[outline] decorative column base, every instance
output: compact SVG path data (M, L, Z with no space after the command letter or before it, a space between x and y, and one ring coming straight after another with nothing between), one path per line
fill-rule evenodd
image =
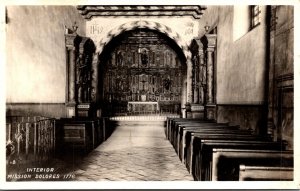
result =
M186 108L181 108L181 116L182 118L186 118Z
M191 105L192 104L188 103L184 106L186 106L186 118L192 118Z
M67 118L71 118L76 116L76 103L75 102L73 103L67 103L66 105L67 113L66 117L67 115Z
M206 105L205 108L206 112L205 110L206 115L206 119L211 120L216 120L216 105L212 104L208 105Z
M200 104L191 104L191 110L192 118L203 119L204 119L204 106Z
M81 103L77 105L77 117L92 117L92 109L91 105L92 107L91 103Z

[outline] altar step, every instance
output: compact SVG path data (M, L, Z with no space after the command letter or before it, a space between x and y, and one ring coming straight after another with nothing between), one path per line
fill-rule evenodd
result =
M140 116L118 116L110 117L110 120L115 121L166 121L167 117L178 118L181 116L177 115L163 115L165 116L159 115L146 116L142 116L138 115Z

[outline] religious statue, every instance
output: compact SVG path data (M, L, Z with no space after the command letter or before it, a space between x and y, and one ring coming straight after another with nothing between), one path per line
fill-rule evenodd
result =
M118 66L122 66L123 64L123 55L121 51L120 50L117 54L117 64Z
M141 61L143 65L147 65L148 63L148 58L147 51L144 49L141 54Z
M88 55L83 56L85 55L80 54L77 63L77 88L78 100L80 103L83 102L89 101L89 99L90 99L88 94L89 94L88 90L90 77L90 67L89 65L90 59Z
M170 89L171 84L171 80L168 78L167 78L163 80L164 86L165 89L168 90Z

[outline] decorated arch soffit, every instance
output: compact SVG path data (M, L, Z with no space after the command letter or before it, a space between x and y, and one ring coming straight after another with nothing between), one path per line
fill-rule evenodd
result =
M156 22L146 21L135 21L131 22L125 23L109 31L106 36L101 39L97 47L97 53L100 55L103 50L108 43L115 37L123 33L123 32L132 30L142 28L154 30L164 34L177 43L177 44L181 49L186 59L190 59L191 58L191 54L188 47L188 43L184 41L180 35L169 27L160 23Z
M206 7L201 5L161 5L157 6L153 5L140 5L120 6L85 5L81 6L76 6L79 12L87 22L87 31L94 31L86 33L95 41L97 49L97 55L100 55L106 46L115 37L126 31L137 29L150 29L164 34L174 41L179 47L187 60L191 58L191 54L188 48L193 38L198 35L198 26L199 20L202 16ZM153 19L158 19L154 21Z

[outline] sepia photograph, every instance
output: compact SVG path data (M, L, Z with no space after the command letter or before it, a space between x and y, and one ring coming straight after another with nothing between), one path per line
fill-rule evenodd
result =
M3 132L5 136L2 165L6 169L1 171L5 184L11 188L13 184L29 186L41 182L51 186L60 182L68 185L105 184L118 183L118 187L125 183L128 187L138 188L131 184L142 185L158 184L164 187L171 185L180 185L176 188L190 187L199 188L203 185L223 185L248 188L262 185L266 188L300 188L297 172L297 137L295 132L294 111L296 102L294 77L295 57L295 33L294 27L297 23L295 13L299 7L295 4L268 4L260 3L218 5L199 2L183 5L174 0L174 4L114 3L109 4L76 2L72 4L3 4L4 16L3 22L4 40L4 86Z

